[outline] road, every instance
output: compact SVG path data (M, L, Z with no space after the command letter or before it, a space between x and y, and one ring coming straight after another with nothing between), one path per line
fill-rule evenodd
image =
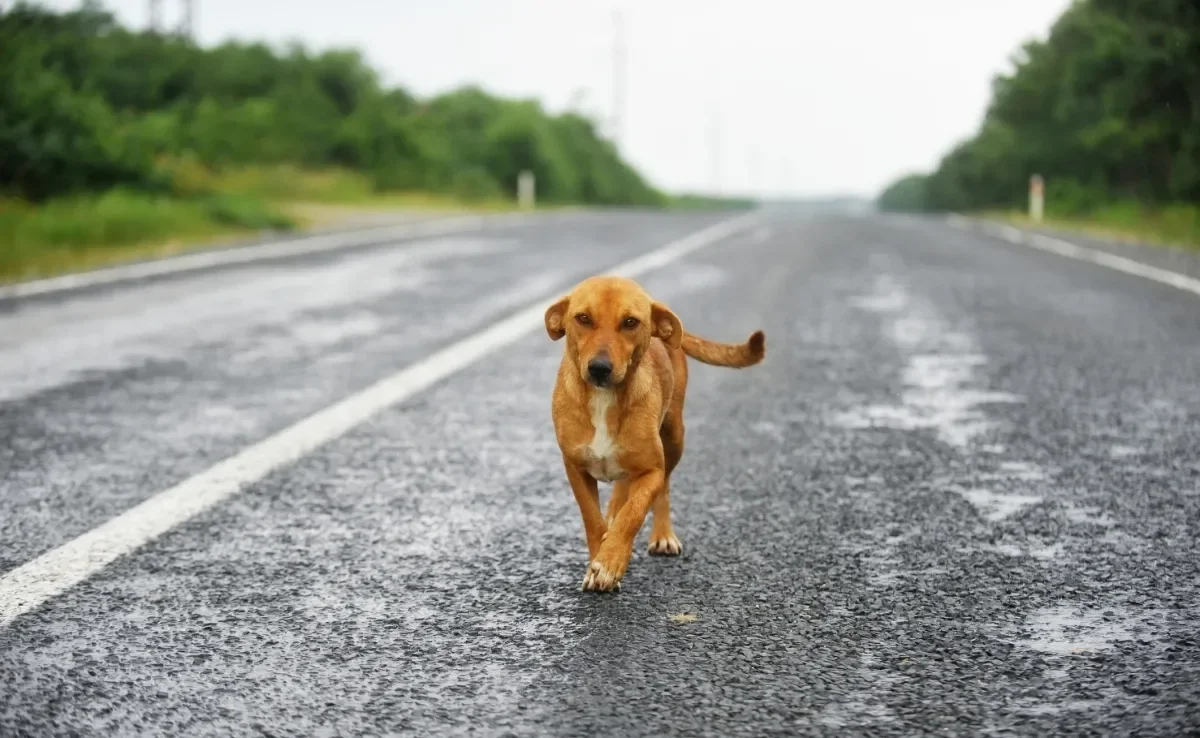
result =
M642 264L642 282L695 332L724 341L766 330L767 361L744 372L696 366L688 391L688 449L672 486L676 525L686 549L680 560L647 557L644 530L619 595L580 593L586 558L580 521L554 446L548 400L562 345L529 330L343 428L314 421L316 442L238 482L213 481L212 468L269 440L382 379L505 324L504 317L562 293L572 283L724 221L729 215L581 213L369 248L230 267L11 302L0 307L0 600L14 614L0 629L0 736L714 735L1197 735L1200 712L1200 296L929 219L764 212L663 265ZM53 558L113 519L106 530L131 548L112 560ZM224 493L187 516L161 495L195 478ZM15 611L14 572L75 580ZM143 502L163 524L154 530L120 522Z

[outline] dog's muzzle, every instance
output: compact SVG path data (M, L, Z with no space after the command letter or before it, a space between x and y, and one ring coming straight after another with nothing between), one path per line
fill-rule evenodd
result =
M608 358L598 357L589 361L587 368L589 379L598 386L603 386L610 380L613 368L612 362Z

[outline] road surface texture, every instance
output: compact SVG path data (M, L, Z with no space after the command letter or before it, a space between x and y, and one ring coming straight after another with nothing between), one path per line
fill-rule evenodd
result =
M1189 736L1200 727L1200 296L931 220L762 212L713 242L640 277L695 333L730 342L766 330L766 363L740 371L694 365L687 404L688 450L673 482L673 510L685 551L679 560L647 557L644 530L620 594L580 593L586 560L581 523L554 445L548 401L562 347L535 329L317 446L20 613L0 627L0 736L788 735ZM54 574L38 562L107 521L358 391L604 270L722 221L729 215L577 214L359 250L241 266L5 303L0 320L0 610L19 566Z

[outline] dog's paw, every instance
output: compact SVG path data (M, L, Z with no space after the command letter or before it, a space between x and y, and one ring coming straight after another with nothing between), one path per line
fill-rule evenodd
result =
M668 535L659 537L652 537L649 543L648 549L649 555L660 556L679 556L682 552L683 547L679 538L673 533Z
M589 566L582 583L582 591L608 592L620 592L620 577L614 574L600 562L593 560Z

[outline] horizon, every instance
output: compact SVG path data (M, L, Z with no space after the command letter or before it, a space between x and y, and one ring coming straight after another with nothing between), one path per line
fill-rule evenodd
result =
M624 111L616 141L621 154L655 186L666 191L710 196L801 199L845 197L872 199L899 177L932 169L944 153L976 131L986 109L994 76L1011 68L1010 58L1026 41L1043 37L1069 1L1020 0L1005 7L962 8L946 0L925 0L902 9L879 0L861 0L836 7L800 8L753 0L735 5L724 1L682 11L680 0L663 0L634 9L627 1L559 6L543 0L506 0L488 5L462 0L432 8L405 2L363 13L364 0L346 0L332 16L316 3L270 0L248 6L228 0L210 0L196 8L195 39L206 48L228 41L263 42L276 49L297 40L313 51L354 48L379 75L383 85L403 88L424 99L472 84L498 96L537 99L546 110L558 113L574 110L598 122L600 131L612 138L614 9L622 12L626 53ZM147 0L107 0L98 4L132 30L147 27ZM177 23L180 3L162 0L165 24ZM35 3L57 9L78 8L73 0L51 0Z

